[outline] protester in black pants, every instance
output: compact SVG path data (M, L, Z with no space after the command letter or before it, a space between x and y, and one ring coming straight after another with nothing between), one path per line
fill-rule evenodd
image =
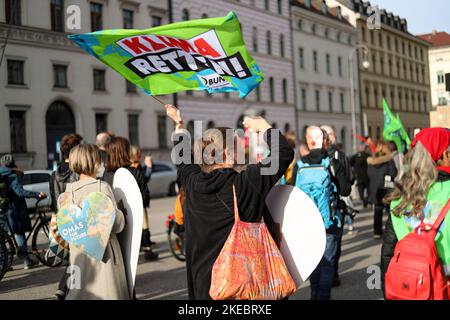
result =
M361 144L359 148L359 152L354 155L350 159L350 165L352 166L357 185L360 200L363 202L364 208L366 208L368 204L368 199L366 191L368 187L369 181L368 172L367 174L368 166L367 161L369 154L366 149L368 148L365 144Z
M80 144L83 138L77 134L69 134L62 137L60 150L64 160L52 174L49 183L51 202L52 210L57 213L57 202L59 195L65 192L66 186L69 183L77 182L79 178L77 174L71 171L69 167L69 155L71 150L76 146ZM70 276L66 268L60 280L57 291L56 290L55 295L59 300L64 300L67 293L68 292L67 281Z
M383 232L383 216L386 206L383 202L383 199L388 192L389 187L390 188L394 186L392 184L397 174L397 170L394 163L392 154L387 143L382 141L377 143L376 155L368 158L368 174L370 182L369 185L369 202L374 205L374 239L380 240Z

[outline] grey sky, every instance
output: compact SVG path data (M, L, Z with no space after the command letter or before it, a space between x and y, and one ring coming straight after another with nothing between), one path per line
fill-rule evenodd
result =
M385 9L398 15L403 18L407 18L409 31L413 34L421 34L430 33L434 30L450 32L450 0L430 0L426 1L420 0L373 0L369 2L373 5L378 5L381 9Z

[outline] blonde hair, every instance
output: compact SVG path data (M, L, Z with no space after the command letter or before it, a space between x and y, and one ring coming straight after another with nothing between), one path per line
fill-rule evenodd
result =
M90 144L83 144L77 146L72 149L69 155L69 164L70 170L80 175L80 174L91 175L96 174L98 169L100 165L101 158L99 149L96 145Z
M412 215L418 218L422 219L422 213L427 201L426 196L431 186L436 180L438 176L438 172L435 167L435 164L429 153L422 143L418 142L415 147L411 151L408 157L407 162L408 169L407 170L400 180L392 194L385 198L385 202L401 199L400 203L393 211L394 215L399 216L406 213L407 209L412 205Z

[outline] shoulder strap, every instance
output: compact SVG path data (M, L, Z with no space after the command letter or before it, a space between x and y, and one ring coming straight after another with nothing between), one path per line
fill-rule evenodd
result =
M450 209L450 199L449 199L444 207L440 213L433 226L437 231L440 227L445 218L447 213Z
M235 221L240 221L238 206L236 191L234 183L233 185L233 193L234 209Z

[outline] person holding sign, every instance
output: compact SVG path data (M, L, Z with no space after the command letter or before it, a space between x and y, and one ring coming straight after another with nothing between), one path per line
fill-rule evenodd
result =
M233 227L235 220L233 192L234 186L237 193L236 203L239 208L239 216L242 221L254 223L260 221L262 216L269 230L273 227L273 221L267 213L264 200L269 192L286 171L294 158L294 151L280 131L272 128L265 119L258 117L245 119L244 124L251 131L264 133L270 152L270 163L261 163L248 165L245 170L238 172L234 169L238 158L234 145L236 145L236 137L233 129L221 128L206 131L201 139L195 140L195 148L199 148L203 156L208 150L213 152L214 163L210 163L208 159L202 159L201 165L193 164L190 154L180 155L181 159L178 169L178 176L181 186L186 192L185 204L183 210L185 227L187 275L189 300L211 300L210 292L213 266L221 251ZM175 134L180 134L182 139L175 145L176 150L182 144L186 143L187 131L183 130L183 122L178 109L171 105L165 105L168 117L173 120L176 126ZM273 165L278 165L274 172L265 171Z
M100 166L101 158L98 146L85 144L76 147L70 152L69 159L70 169L80 177L79 181L68 184L66 191L58 200L58 206L61 210L64 199L69 199L76 206L85 209L83 205L86 198L94 193L100 192L110 198L115 212L115 217L102 260L98 260L86 254L82 246L70 244L70 264L72 271L68 294L65 300L89 300L93 299L116 300L130 300L127 283L124 263L119 243L115 235L122 231L125 225L125 219L123 213L117 207L112 190L108 183L96 179L97 172Z

